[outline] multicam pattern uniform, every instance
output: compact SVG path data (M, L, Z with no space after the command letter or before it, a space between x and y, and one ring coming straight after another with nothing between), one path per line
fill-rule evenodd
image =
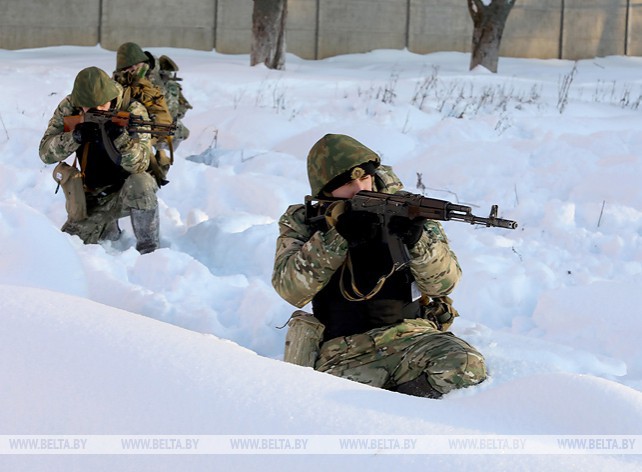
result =
M315 369L377 387L390 388L416 378L424 372L433 388L442 393L458 388L476 384L487 378L483 356L469 344L447 332L440 332L432 322L422 319L411 319L396 325L373 329L365 333L331 339L323 344ZM325 232L317 231L305 222L305 205L292 205L279 220L280 234L278 238L272 282L276 290L286 301L299 308L310 302L344 263L348 252L348 243L333 227ZM419 242L410 249L411 260L410 269L420 291L430 297L447 296L453 289L462 274L455 255L450 249L442 227L437 221L428 221ZM402 189L402 184L389 168L382 166L377 170L374 192L394 193ZM322 187L312 182L313 193L318 193ZM324 178L331 179L333 174ZM313 159L309 166L315 164Z
M148 80L163 93L168 110L176 127L172 142L175 150L180 143L188 138L190 133L188 128L183 124L182 119L188 110L193 108L184 96L182 92L182 88L176 75L178 68L174 62L166 56L161 56L160 59L148 52L144 52L151 58L150 63L150 68L147 74ZM165 70L160 64L171 67L171 69Z
M85 243L96 243L107 225L115 219L128 215L128 210L132 208L143 210L154 209L157 205L155 194L157 186L153 177L147 171L152 151L149 133L139 133L136 139L123 132L113 143L122 156L121 167L131 174L127 179L121 190L106 196L100 196L100 188L95 192L97 196L96 205L91 211L87 219L63 226L64 231L78 235ZM49 122L39 147L39 153L42 161L47 164L53 164L64 160L77 151L81 145L74 141L71 132L64 132L64 117L79 114L82 110L72 105L71 96L67 96L61 101ZM132 114L141 116L145 120L149 120L146 108L139 103L132 100L126 110Z
M173 139L174 147L177 148L180 143L188 138L190 133L188 128L184 124L182 120L188 109L192 108L191 104L186 100L182 92L182 87L177 81L167 77L162 73L161 78L168 108L171 115L174 119L177 127Z

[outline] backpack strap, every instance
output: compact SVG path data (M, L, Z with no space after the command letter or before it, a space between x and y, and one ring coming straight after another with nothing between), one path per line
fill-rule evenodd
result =
M131 88L132 87L128 86L123 88L125 89L124 90L121 103L120 106L120 111L127 111L131 102Z
M85 143L83 148L81 160L80 165L80 171L84 182L85 174L85 170L87 165L87 161L89 149L89 143ZM74 161L74 167L76 167L77 158L77 154L76 157Z

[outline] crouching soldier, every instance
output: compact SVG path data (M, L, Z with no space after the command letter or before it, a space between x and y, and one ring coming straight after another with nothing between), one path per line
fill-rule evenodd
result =
M136 240L136 249L142 254L151 252L159 247L159 223L157 193L158 187L153 176L147 172L152 152L149 134L142 131L130 134L125 126L110 120L103 123L82 119L91 111L125 111L149 121L145 107L135 100L123 104L123 89L102 70L95 67L89 67L79 72L75 80L72 92L62 100L54 112L39 146L39 154L42 161L47 164L59 163L54 170L54 178L64 190L68 217L61 230L70 234L79 236L86 244L93 244L103 240L117 240L121 233L118 223L119 218L130 217ZM62 161L75 152L75 160L71 166ZM77 118L73 127L69 127L69 117Z
M380 165L379 155L349 136L329 134L318 141L309 152L307 166L312 196L321 201L290 206L280 220L272 283L276 290L286 301L300 308L312 302L313 315L298 310L290 321L284 360L312 367L317 370L373 386L422 397L438 398L452 390L478 384L487 377L483 356L468 343L447 331L456 313L448 296L460 278L461 270L441 225L436 221L398 217L383 229L377 216L369 212L351 210L348 200L361 190L395 193L403 186L390 167ZM406 246L410 255L410 264L397 270L380 233L385 229Z
M182 120L184 118L187 111L193 108L184 96L182 87L179 83L182 79L176 75L179 68L175 62L166 55L162 55L158 60L159 66L159 79L164 92L168 108L177 127L173 140L174 149L177 149L180 143L189 137L190 131L185 125Z
M173 119L167 105L163 91L151 82L148 75L153 56L146 54L137 43L128 42L122 44L117 51L116 69L113 73L113 79L123 87L125 100L136 100L145 107L151 120L162 125L173 125ZM156 178L159 185L164 185L168 183L167 177L170 167L174 161L173 137L169 136L152 139L152 145L156 150L151 158L150 170Z

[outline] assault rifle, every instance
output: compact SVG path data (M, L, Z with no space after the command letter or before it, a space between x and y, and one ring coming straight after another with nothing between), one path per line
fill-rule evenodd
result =
M106 111L91 109L81 115L77 115L67 116L63 118L65 132L73 131L78 124L82 122L89 122L96 123L100 130L102 141L106 151L110 158L116 165L120 165L121 156L108 135L105 124L111 122L126 129L130 134L135 133L147 133L154 137L165 137L172 136L176 130L176 124L165 124L157 123L153 121L143 120L141 116L135 115L125 111Z
M423 218L440 221L457 221L489 227L497 227L509 229L517 229L517 222L497 217L499 205L492 205L489 216L481 217L473 214L471 207L452 203L447 201L430 198L407 192L400 192L396 194L388 194L371 191L361 191L348 201L352 211L360 211L372 213L378 216L382 226L382 241L388 245L394 264L400 268L408 264L411 259L407 248L400 238L393 237L387 229L392 217L396 216L410 219ZM322 211L316 216L312 216L312 202L317 201L321 204L328 204L341 200L334 198L314 198L308 195L305 199L308 219L311 223L326 218Z

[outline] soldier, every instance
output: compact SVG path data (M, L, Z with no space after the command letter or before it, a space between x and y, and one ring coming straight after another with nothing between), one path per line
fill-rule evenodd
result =
M300 308L311 302L314 315L294 317L290 323L290 332L298 318L321 327L321 345L313 365L316 370L374 386L416 396L438 398L452 390L478 384L487 377L483 356L470 345L447 331L456 313L447 295L453 290L461 275L461 270L440 224L436 221L401 218L391 220L389 231L407 246L411 259L409 267L391 272L393 263L388 249L380 236L383 230L376 215L352 210L346 202L362 189L393 194L402 189L401 183L390 167L380 165L380 157L361 143L347 135L327 134L310 149L307 160L308 176L313 197L334 197L338 202L290 206L280 220L272 283L276 290L286 301ZM286 342L286 361L290 341L299 342L291 339Z
M166 55L161 55L158 61L158 65L159 69L158 73L164 92L169 111L172 116L177 127L173 140L175 150L181 142L189 137L189 130L182 121L188 109L192 109L192 105L188 102L183 93L182 88L179 82L181 80L176 74L179 69L176 63Z
M130 136L126 129L112 122L105 123L105 129L110 143L106 143L97 123L83 121L70 130L65 132L64 118L69 116L82 115L91 109L107 111L114 109L123 110L148 120L146 108L137 101L123 102L123 89L102 70L95 67L90 67L80 71L75 79L72 92L62 100L54 112L39 146L40 159L47 164L60 163L53 176L63 186L67 200L68 218L61 230L70 234L79 236L87 245L104 240L117 240L121 233L118 223L118 218L130 216L137 243L136 248L142 254L154 251L159 245L159 226L157 193L158 187L154 179L147 171L152 151L149 134L140 132L137 136ZM75 161L73 166L62 165L62 161L75 152L76 161L80 161L81 171L77 170ZM114 148L118 154L119 165L108 154L107 147ZM75 182L79 184L69 191L66 186Z
M150 57L146 55L138 44L131 42L123 43L118 49L116 69L113 74L113 78L124 87L124 100L133 99L143 104L147 110L150 118L155 122L161 124L172 124L173 120L166 103L163 91L152 83L146 76L150 69ZM173 160L173 148L171 136L158 140L153 140L152 143L157 151L152 158L150 164L150 170L156 178L159 185L164 185L169 182L165 179Z
M158 58L148 51L143 51L148 59L149 69L146 74L146 77L163 92L169 112L176 126L176 131L172 139L173 148L176 150L181 142L189 137L189 130L182 121L187 111L193 108L184 96L180 83L181 79L176 74L179 69L177 65L172 59L165 55L163 55Z

